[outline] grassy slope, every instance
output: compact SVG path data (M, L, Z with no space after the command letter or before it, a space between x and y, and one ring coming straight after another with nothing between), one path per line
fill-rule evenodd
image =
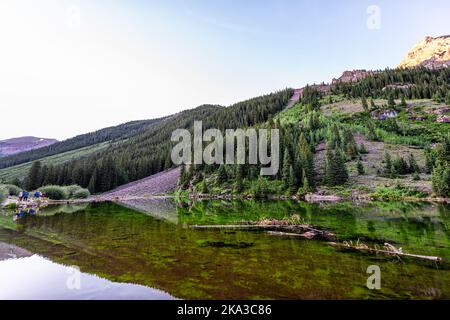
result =
M406 175L396 179L385 178L377 175L377 171L384 167L384 154L388 151L393 159L398 155L407 159L411 152L421 168L425 168L425 160L423 146L414 145L417 139L399 136L380 131L379 133L383 138L381 142L368 141L364 135L364 127L358 134L358 127L354 126L355 138L358 144L364 144L369 153L361 157L366 173L360 177L357 173L356 161L347 163L350 179L348 186L350 189L373 190L380 187L394 187L399 184L431 194L431 176L423 173L420 181L414 181L411 175ZM404 107L397 118L398 123L409 128L415 128L429 136L433 136L450 131L450 125L445 123L436 123L436 115L431 115L426 112L442 105L430 100L407 100L408 107ZM338 96L332 96L334 101L331 105L326 103L321 107L321 112L328 117L339 119L345 119L348 124L364 110L360 99L348 100ZM302 106L297 104L292 108L278 115L281 123L297 123L302 114ZM318 146L318 150L316 154L316 169L318 174L322 176L324 169L325 147L323 144ZM418 115L422 115L427 119L424 121L415 121L409 120L406 110L412 107ZM377 99L375 102L377 106L386 105L386 100ZM399 104L400 100L395 102Z
M39 160L43 164L50 164L55 165L63 163L74 159L78 159L103 150L110 146L110 142L104 142L102 143L82 148L51 156L43 158ZM19 165L3 169L0 169L0 180L6 181L10 181L16 178L22 179L28 172L31 167L32 162L28 162Z

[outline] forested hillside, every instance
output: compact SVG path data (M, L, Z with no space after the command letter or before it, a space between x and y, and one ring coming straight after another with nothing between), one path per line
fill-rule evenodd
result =
M84 187L88 187L92 192L104 192L126 183L140 179L172 167L172 163L170 157L172 144L170 140L173 131L180 128L192 129L194 121L203 121L204 128L215 128L224 129L243 128L264 123L281 111L287 104L293 93L293 89L287 89L275 93L255 98L227 107L208 105L201 106L195 109L184 111L154 123L146 129L124 141L116 143L102 152L83 158L67 162L61 165L43 165L37 161L31 169L30 174L24 182L25 185L35 187L52 184L64 185L77 184Z
M294 107L281 113L274 119L265 123L263 127L281 129L280 142L281 166L277 176L261 177L259 173L260 165L191 166L183 168L178 191L199 194L235 194L262 197L271 195L302 196L312 192L323 194L337 194L355 197L422 197L433 193L437 196L450 196L450 69L433 70L418 68L403 70L387 70L375 73L357 82L335 83L328 92L320 92L311 87L305 88L301 99Z
M49 146L5 157L0 159L0 169L10 167L24 163L55 155L66 152L83 148L104 142L125 139L134 135L151 125L157 123L163 119L154 119L150 120L135 121L99 130L94 132L81 135L75 137L64 141L55 143Z
M411 69L389 69L381 72L377 72L372 75L361 80L356 83L346 82L336 83L332 88L332 92L336 94L342 94L349 98L365 97L386 98L392 97L396 99L403 97L407 99L431 99L450 102L450 68L433 69L423 68L413 68Z

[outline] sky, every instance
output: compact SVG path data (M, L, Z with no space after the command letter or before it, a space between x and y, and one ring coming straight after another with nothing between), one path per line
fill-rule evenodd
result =
M428 35L437 36L450 34L450 2L446 0L417 1L413 0L380 1L350 0L162 0L158 1L128 0L1 0L0 5L0 139L23 136L63 139L129 121L161 117L204 104L227 105L288 87L299 88L308 83L328 82L334 77L339 77L344 70L395 67L416 42Z

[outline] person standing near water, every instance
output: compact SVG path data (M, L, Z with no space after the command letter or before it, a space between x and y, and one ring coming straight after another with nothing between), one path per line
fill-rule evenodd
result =
M19 201L22 201L23 199L23 193L21 190L18 195Z
M29 194L28 191L24 191L23 194L23 201L28 201Z

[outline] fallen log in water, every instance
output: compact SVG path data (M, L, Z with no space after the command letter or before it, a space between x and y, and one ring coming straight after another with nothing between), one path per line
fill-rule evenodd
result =
M291 233L272 231L268 231L267 233L271 235L279 236L294 237L299 237L307 239L312 239L317 236L317 234L313 232L309 231L306 232L301 234L297 233Z
M394 256L399 256L408 257L437 262L441 262L443 258L435 256L429 256L413 254L405 253L397 249L393 246L391 244L385 243L385 249L372 248L364 244L360 244L358 243L354 245L346 242L344 243L329 242L330 245L341 248L350 250L363 251L374 253L379 254L377 253L384 254Z
M306 238L306 239L321 238L329 241L335 238L334 234L328 231L315 229L312 226L303 224L299 225L280 225L274 224L274 225L246 224L240 225L193 225L189 227L196 229L240 229L258 231L258 230L265 231L272 235L283 236L294 236Z

